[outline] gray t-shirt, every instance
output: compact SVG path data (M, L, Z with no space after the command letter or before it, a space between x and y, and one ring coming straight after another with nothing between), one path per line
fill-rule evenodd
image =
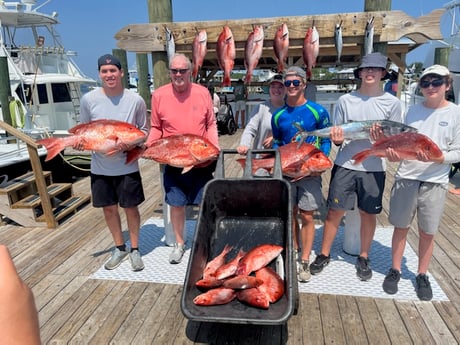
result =
M98 88L86 94L81 98L80 113L80 118L82 123L86 123L94 120L107 119L122 121L134 124L147 134L148 130L146 107L144 100L138 94L126 89L119 96L109 97L102 91L102 88ZM108 156L102 153L92 152L91 172L98 175L115 176L123 175L138 171L139 168L137 160L129 164L125 164L126 158L126 153L122 152Z
M358 90L344 95L339 98L334 109L332 120L334 125L339 125L353 121L378 120L390 120L398 122L402 122L402 110L400 100L394 96L388 93L384 93L380 96L371 97L360 94ZM352 157L357 153L371 147L372 143L367 139L361 139L359 140L345 140L342 144L339 149L334 163L348 169L358 171L385 171L385 161L381 158L372 156L360 163L355 165L353 164Z
M253 149L264 149L263 142L267 137L272 135L271 121L272 115L276 109L269 100L268 100L256 106L254 110L250 115L250 119L248 123L245 128L240 140L240 144L245 146L250 147L253 139Z

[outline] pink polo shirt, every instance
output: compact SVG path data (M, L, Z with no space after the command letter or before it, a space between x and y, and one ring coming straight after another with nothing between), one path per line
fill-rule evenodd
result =
M155 90L152 95L151 112L151 129L146 144L148 146L155 140L164 137L180 134L195 134L207 138L210 142L219 147L217 126L210 92L204 87L193 82L187 92L179 93L174 90L171 83L168 83Z

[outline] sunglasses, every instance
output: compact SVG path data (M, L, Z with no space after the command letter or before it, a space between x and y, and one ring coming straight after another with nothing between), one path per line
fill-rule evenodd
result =
M291 86L291 83L294 87L298 87L301 83L301 81L296 79L297 80L286 80L284 83L285 87L287 87Z
M435 88L439 87L445 83L444 79L433 79L435 80L427 81L429 80L424 80L420 81L420 87L423 88L427 88L431 85L432 86Z
M185 74L188 70L189 69L176 69L172 68L171 70L170 68L170 72L173 74L177 74L177 73L181 74Z

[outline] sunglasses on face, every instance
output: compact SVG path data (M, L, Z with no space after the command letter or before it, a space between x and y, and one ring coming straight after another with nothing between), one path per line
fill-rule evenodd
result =
M430 81L428 80L421 80L420 83L420 87L423 88L428 88L430 85L434 87L435 88L439 87L445 83L444 79L435 79Z
M289 87L291 84L295 87L298 87L301 83L301 81L297 79L293 80L286 80L284 83L285 87Z
M181 74L185 74L188 70L189 69L176 69L172 68L171 70L170 68L170 72L173 74L177 74L177 73Z

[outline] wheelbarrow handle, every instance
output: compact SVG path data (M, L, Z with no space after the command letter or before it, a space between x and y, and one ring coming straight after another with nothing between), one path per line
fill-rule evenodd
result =
M273 178L282 179L282 172L281 159L279 151L275 149L254 150L250 149L247 153L243 175L243 178L254 178L252 171L253 156L257 154L275 154L275 159L274 166L272 174ZM226 154L230 154L234 155L238 153L236 149L221 149L216 166L215 173L215 178L220 179L225 178L225 161L224 157Z

